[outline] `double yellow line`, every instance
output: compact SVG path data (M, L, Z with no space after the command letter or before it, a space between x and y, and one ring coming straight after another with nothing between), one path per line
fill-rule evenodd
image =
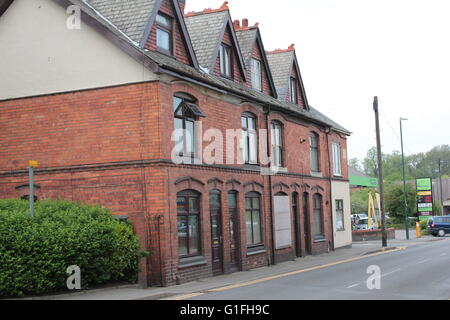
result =
M164 300L183 300L203 295L206 293L211 293L220 292L233 289L256 284L272 280L290 276L299 274L304 273L310 271L321 269L346 263L363 259L384 254L389 253L400 251L405 249L405 247L400 247L390 250L384 250L371 254L338 261L331 263L308 268L290 272L262 278L243 282L235 284L217 288L207 290L204 292L196 292L188 294L166 299Z

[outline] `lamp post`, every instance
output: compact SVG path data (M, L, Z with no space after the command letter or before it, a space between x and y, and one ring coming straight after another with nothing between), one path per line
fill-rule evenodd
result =
M440 187L439 185L440 193L441 211L441 215L444 215L444 204L443 206L444 201L443 196L442 181L442 177L441 166L444 162L443 160L439 159L438 161L439 179Z
M400 121L400 129L401 143L402 163L403 186L404 195L405 221L405 225L406 239L409 240L409 230L408 211L407 199L406 188L405 167L404 153L403 146L403 140L402 125L402 121L405 121L409 119L405 118L402 118L401 116Z

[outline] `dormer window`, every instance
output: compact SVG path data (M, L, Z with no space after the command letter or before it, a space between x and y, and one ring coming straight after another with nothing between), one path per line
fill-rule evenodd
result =
M221 44L220 49L220 71L222 76L230 78L232 77L231 68L231 48L225 44Z
M156 16L157 33L156 38L157 46L157 50L163 53L167 54L172 55L172 28L173 30L172 23L172 19L169 17L160 13Z
M261 61L252 58L251 61L251 75L252 85L253 89L260 91L262 90L262 78L261 65Z
M294 104L296 104L298 103L297 92L297 81L295 78L291 77L290 80L290 102Z

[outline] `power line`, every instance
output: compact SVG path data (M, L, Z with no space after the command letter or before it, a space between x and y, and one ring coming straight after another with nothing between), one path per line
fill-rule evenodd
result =
M382 115L384 119L388 125L391 129L393 133L399 142L401 142L401 138L400 137L395 130L388 120L386 116L383 112L383 111L380 110L380 112ZM413 154L405 145L404 147L408 152L409 154Z

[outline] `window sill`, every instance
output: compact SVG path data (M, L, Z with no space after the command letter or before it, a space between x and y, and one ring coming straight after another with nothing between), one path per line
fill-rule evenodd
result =
M256 247L252 248L247 248L247 256L251 256L260 254L265 253L267 252L265 247Z
M318 177L322 178L323 176L322 172L319 172L311 171L311 176L314 177Z
M314 243L326 242L327 241L325 237L323 236L318 236L315 240L314 238Z
M180 258L179 260L179 264L178 268L181 269L198 266L205 265L207 264L207 260L202 256L194 256L196 257Z

